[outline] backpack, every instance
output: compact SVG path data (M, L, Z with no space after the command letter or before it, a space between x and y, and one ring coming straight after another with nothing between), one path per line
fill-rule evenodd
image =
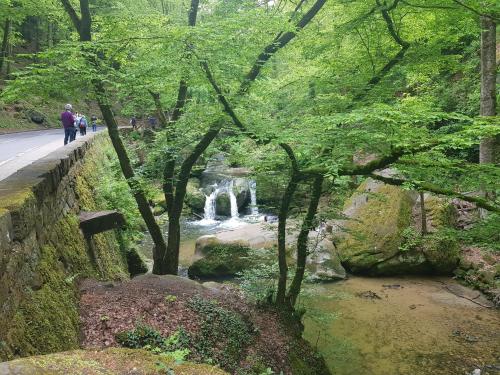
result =
M79 127L81 128L85 128L87 125L87 123L85 119L83 118L80 119Z

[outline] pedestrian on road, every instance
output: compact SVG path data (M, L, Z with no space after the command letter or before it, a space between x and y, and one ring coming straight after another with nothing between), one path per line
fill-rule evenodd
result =
M84 114L83 116L82 114L79 125L80 133L81 136L85 136L86 135L87 125L88 125L87 120Z
M92 128L93 132L96 132L97 128L97 117L96 115L92 115L91 118Z
M73 133L74 135L74 124L75 120L73 115L72 112L72 105L70 104L66 104L65 107L65 111L61 113L61 120L64 130L64 145L65 145L73 140L74 140Z

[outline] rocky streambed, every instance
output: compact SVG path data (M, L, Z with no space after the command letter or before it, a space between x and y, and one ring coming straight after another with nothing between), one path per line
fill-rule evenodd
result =
M331 371L340 375L384 375L388 374L409 375L433 375L500 374L500 312L478 293L460 285L450 278L401 277L395 278L375 278L351 277L345 281L329 284L308 285L307 295L302 302L308 311L305 316L305 338L319 349L324 356Z

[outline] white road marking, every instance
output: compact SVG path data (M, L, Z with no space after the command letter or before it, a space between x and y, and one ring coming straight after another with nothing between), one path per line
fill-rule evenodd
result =
M14 157L12 157L4 161L0 162L0 166L1 166L13 160L14 159L16 158Z

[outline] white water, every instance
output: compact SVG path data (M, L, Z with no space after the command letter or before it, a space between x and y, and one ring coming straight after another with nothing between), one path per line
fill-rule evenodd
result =
M254 181L250 181L249 186L251 197L251 205L250 203L251 215L255 216L259 214L258 205L257 207L256 188L256 182Z
M230 198L231 214L231 218L238 218L239 215L238 210L237 200L233 190L234 186L234 182L235 181L231 180L228 187L228 193Z

